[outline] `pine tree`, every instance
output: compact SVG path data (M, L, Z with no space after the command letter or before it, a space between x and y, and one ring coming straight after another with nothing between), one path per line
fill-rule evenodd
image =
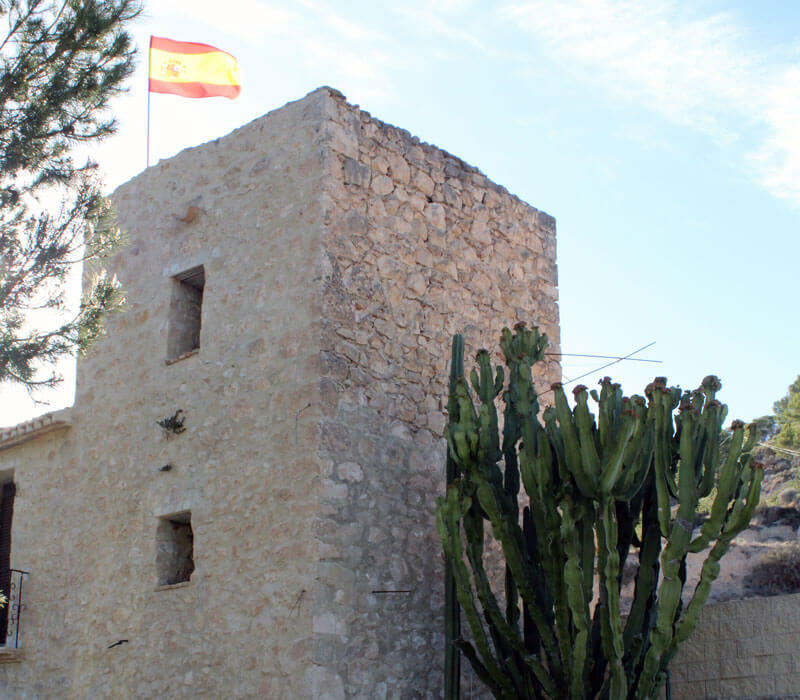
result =
M63 310L64 283L69 272L82 262L92 263L107 255L120 240L109 205L102 195L95 162L75 163L74 147L102 139L115 131L116 122L108 112L109 101L123 90L123 82L132 73L135 50L125 27L141 12L140 0L0 0L0 76L0 382L19 382L29 389L58 383L51 365L62 356L84 351L102 330L102 317L122 302L117 282L99 271L86 291L77 315L48 328L29 329L25 323L31 309Z
M779 426L779 431L775 439L775 443L780 446L792 449L800 449L800 376L788 387L788 393L782 398L774 403L775 418Z

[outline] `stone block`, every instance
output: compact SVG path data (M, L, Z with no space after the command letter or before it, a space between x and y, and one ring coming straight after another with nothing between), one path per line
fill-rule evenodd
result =
M780 651L777 647L777 639L771 636L763 635L765 636L758 636L742 638L735 641L736 647L736 652L739 657L747 658L772 654L775 651ZM740 627L739 631L744 631Z
M417 170L414 175L412 183L415 187L421 191L425 196L430 197L433 195L435 186L433 179L426 173L421 170Z
M672 696L673 700L698 700L706 698L706 685L704 681L697 681L695 682L676 682L672 684ZM662 691L660 697L665 699L666 694Z
M757 657L754 660L754 665L755 673L760 674L786 674L794 671L794 667L792 654L774 654L770 655Z
M706 658L705 651L703 643L697 642L693 637L679 646L675 658L676 663L684 663L701 661Z
M377 175L372 178L371 189L379 196L385 196L390 194L394 188L394 184L391 178L385 175Z
M795 672L784 674L779 674L774 677L774 686L771 692L780 695L800 695L800 672L796 671Z
M719 678L736 678L756 675L755 662L754 657L735 657L733 658L721 658L719 661ZM763 672L761 663L759 663L759 668L758 672ZM765 657L759 661L762 662L766 659L770 659L775 657Z
M720 678L720 660L715 659L707 660L693 662L685 662L684 666L685 670L685 678L687 682L703 681L710 678Z
M349 157L345 157L343 164L343 178L345 183L365 187L369 186L370 180L370 168Z
M760 697L772 695L775 687L774 678L770 676L758 676L754 677L729 679L720 679L716 687L715 693L712 697L731 697L735 698Z
M436 229L443 231L446 229L446 213L443 205L436 203L430 203L424 206L424 215L427 221Z

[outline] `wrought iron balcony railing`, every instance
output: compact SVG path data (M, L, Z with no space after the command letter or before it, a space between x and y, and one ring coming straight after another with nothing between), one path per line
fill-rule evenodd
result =
M24 608L23 601L23 583L29 572L16 569L7 569L0 572L0 588L8 600L6 604L0 611L0 645L8 649L19 649L21 645L21 621Z

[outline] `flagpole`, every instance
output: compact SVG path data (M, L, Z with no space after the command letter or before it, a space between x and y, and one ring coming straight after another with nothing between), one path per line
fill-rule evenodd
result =
M152 36L151 34L148 59L147 84L147 115L146 119L147 123L146 130L146 168L149 167L149 154L150 132L150 80L152 56Z

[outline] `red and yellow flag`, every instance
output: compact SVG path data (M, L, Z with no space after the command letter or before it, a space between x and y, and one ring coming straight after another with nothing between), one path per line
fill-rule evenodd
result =
M166 38L151 36L150 47L149 92L173 94L191 98L199 98L223 96L233 100L241 93L240 75L236 57L207 44L174 41Z

